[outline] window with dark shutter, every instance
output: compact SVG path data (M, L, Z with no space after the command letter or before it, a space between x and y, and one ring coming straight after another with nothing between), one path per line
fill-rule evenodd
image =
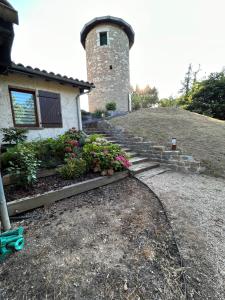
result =
M42 127L47 128L52 128L62 127L62 120L61 107L60 94L49 92L44 91L40 91L38 92L39 96L40 112L41 116L41 121Z

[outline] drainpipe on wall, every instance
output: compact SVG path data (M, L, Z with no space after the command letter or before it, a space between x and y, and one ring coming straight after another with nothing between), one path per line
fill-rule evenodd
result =
M80 94L76 96L76 103L77 109L78 125L78 130L82 130L82 119L81 115L80 102Z
M82 119L80 105L80 96L83 95L90 93L92 89L91 89L86 92L80 91L80 95L79 93L76 97L76 100L77 112L78 122L78 130L82 130Z
M7 206L4 191L3 184L1 175L1 171L0 173L0 214L3 230L4 231L10 230L11 227L9 218Z
M129 93L128 96L128 112L132 112L132 93Z

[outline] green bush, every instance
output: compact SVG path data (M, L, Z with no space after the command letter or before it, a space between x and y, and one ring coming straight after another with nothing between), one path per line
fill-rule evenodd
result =
M106 104L106 110L109 111L115 111L117 106L115 102L110 102Z
M67 179L73 179L81 177L82 175L86 173L87 169L87 165L85 160L81 158L77 159L78 158L74 158L72 159L68 159L65 165L57 169L58 173L60 174L62 178Z
M9 174L17 178L16 185L21 186L27 187L32 185L36 182L37 178L37 171L39 166L39 162L37 158L36 157L35 152L24 144L18 144L13 150L13 156L9 162L9 166L7 170L8 170Z
M57 139L50 138L27 143L25 144L29 147L35 152L36 156L41 162L40 167L43 168L52 168L60 164L64 161L65 151L64 152L65 144L64 139L60 137L56 138Z
M160 99L159 104L159 106L164 107L174 107L178 106L178 100L172 97L168 97L170 98L166 98Z
M1 164L1 169L3 172L7 170L6 169L10 166L9 162L15 160L18 153L17 147L15 146L16 147L8 148L7 147L7 151L1 154L0 158Z
M21 142L24 142L27 138L27 134L28 130L20 128L2 128L1 130L3 134L3 138L2 141L6 143L13 144L17 144Z
M97 109L93 114L93 116L97 118L101 118L107 116L107 114L108 116L107 111L99 109Z
M91 113L84 110L81 110L81 113L82 117L85 116L90 116L91 114Z

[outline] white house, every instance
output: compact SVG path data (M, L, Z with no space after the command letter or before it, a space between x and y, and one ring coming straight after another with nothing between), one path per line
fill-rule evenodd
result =
M12 63L4 74L0 74L0 128L19 127L28 129L28 140L50 137L54 137L64 132L70 128L75 127L81 130L82 126L80 108L80 95L90 91L95 86L91 83L82 81L57 74L49 73L44 70L34 69L28 66L26 67L21 64L17 64ZM3 136L0 135L0 142Z

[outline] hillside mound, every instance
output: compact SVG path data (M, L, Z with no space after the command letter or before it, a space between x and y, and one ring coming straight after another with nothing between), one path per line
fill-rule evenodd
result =
M200 160L206 168L206 173L215 176L220 176L225 177L225 121L218 120L191 112L178 108L149 108L147 109L142 109L121 117L114 118L110 120L110 124L121 126L130 132L138 136L141 136L158 144L159 145L168 145L173 137L177 138L177 142L178 148L182 150L185 154L193 155L196 160Z

